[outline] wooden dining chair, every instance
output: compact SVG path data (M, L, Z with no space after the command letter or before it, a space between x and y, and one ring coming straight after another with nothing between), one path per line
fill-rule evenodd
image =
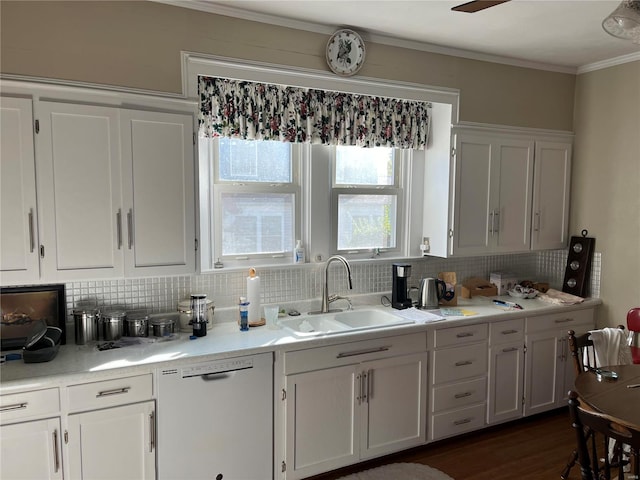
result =
M568 342L576 376L585 371L590 370L594 370L600 367L597 363L593 341L592 341L588 332L581 335L576 336L574 330L568 330ZM569 476L569 472L578 460L578 451L574 449L560 475L562 480L566 480ZM588 440L593 436L587 427L584 434ZM624 330L624 325L618 325L619 329Z
M624 423L612 417L593 410L585 404L581 404L577 393L572 390L569 394L569 407L572 425L575 431L578 456L582 480L610 480L614 478L625 479L624 465L622 449L617 449L614 458L610 460L608 453L609 439L615 440L616 444L625 444L630 446L631 453L634 458L634 469L633 473L636 479L640 479L640 464L638 460L640 449L640 430ZM602 466L599 462L600 458L604 459ZM592 432L589 438L585 432Z
M597 369L601 366L597 364L594 345L589 332L576 336L574 330L568 330L568 339L569 349L572 357L576 376L584 371ZM617 328L624 331L625 329L624 325L618 325Z

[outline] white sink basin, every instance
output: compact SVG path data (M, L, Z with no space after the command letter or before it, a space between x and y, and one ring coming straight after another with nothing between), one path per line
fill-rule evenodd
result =
M297 317L279 321L281 326L299 336L316 335L323 335L362 330L395 326L415 323L411 320L405 319L384 311L373 309L365 309L340 312Z
M334 320L333 319L333 314L328 314L326 315L293 317L279 322L281 326L292 331L297 334L309 334L313 335L337 333L342 331L349 330L348 326Z

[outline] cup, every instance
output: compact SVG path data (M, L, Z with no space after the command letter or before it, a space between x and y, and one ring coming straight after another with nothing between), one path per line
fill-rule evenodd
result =
M279 327L278 321L279 307L278 305L264 305L264 314L267 326L270 329L278 329Z

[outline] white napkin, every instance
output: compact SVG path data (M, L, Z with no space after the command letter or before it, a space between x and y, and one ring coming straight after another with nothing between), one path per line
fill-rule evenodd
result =
M596 364L600 366L628 364L632 363L631 353L627 341L625 331L618 328L607 327L602 329L589 331L590 337L593 341L596 360Z

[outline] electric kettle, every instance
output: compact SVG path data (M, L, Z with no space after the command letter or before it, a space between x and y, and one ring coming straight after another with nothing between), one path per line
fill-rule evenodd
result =
M419 291L419 296L417 308L422 309L437 309L438 307L439 300L443 298L450 300L453 296L451 292L447 292L446 283L440 279L430 278L423 278L421 281Z

